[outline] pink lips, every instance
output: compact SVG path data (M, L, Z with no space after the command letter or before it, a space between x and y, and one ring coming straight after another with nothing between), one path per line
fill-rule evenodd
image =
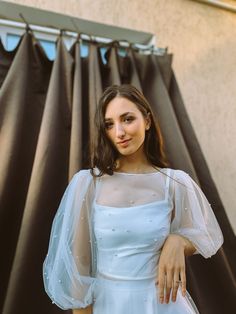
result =
M129 142L131 139L123 141L116 143L122 146L127 146Z

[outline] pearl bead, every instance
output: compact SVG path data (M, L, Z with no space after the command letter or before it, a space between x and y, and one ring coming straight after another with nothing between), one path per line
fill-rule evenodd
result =
M188 210L188 208L186 207L183 209Z
M134 204L134 201L132 200L129 201L131 202L129 203Z

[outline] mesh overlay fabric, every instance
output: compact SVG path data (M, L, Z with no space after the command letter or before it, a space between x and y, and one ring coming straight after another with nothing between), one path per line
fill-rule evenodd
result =
M195 254L201 254L204 258L208 258L215 254L223 243L223 236L216 218L208 201L200 188L190 176L185 171L166 168L150 173L136 174L115 172L112 176L106 174L101 177L94 179L89 170L82 170L75 174L68 186L63 196L53 222L48 251L43 267L43 274L45 289L52 301L62 309L78 309L93 304L93 314L119 314L123 313L138 314L199 313L190 295L183 297L178 288L177 301L166 304L160 304L158 300L158 288L155 284L161 250L167 236L171 233L179 234L190 240L196 249Z

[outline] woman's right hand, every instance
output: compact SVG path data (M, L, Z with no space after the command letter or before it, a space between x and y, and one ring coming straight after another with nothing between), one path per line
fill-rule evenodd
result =
M78 309L73 309L72 312L74 314L92 314L92 305L87 306L89 307Z
M161 251L158 268L158 276L157 280L159 293L160 303L164 302L169 303L170 295L172 291L172 302L175 302L177 297L177 292L179 285L180 279L182 284L181 288L183 297L185 297L186 291L186 285L185 262L185 243L183 237L175 234L170 234L167 238L165 242Z

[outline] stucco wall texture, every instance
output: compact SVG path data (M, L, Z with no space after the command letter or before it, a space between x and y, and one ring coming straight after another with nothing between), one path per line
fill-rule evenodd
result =
M158 47L166 47L174 55L173 66L188 113L216 184L232 226L236 235L236 199L235 195L236 181L236 163L235 159L236 149L236 39L236 14L220 9L189 0L101 0L97 1L91 0L9 0L12 2L75 16L90 20L138 30L151 32L156 35Z

